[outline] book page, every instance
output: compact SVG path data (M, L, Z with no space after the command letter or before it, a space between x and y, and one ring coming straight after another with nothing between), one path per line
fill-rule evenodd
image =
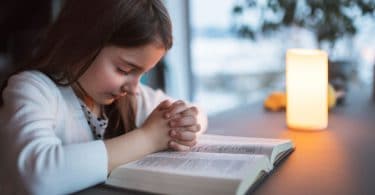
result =
M252 171L263 170L268 171L272 168L267 158L261 155L252 155L252 156L240 154L225 154L197 152L158 152L160 153L151 154L140 160L124 165L126 168L144 170L159 172L166 172L174 174L189 175L221 178L240 179L246 176Z
M192 152L202 152L221 153L244 154L253 154L266 155L272 163L275 161L276 156L280 153L292 148L293 148L293 144L290 140L278 139L259 138L247 137L223 136L218 135L202 134L198 139L198 144L191 149Z
M131 162L116 168L110 174L105 183L108 185L125 188L161 194L179 194L183 195L198 194L214 194L218 195L237 194L244 194L250 186L256 182L258 178L271 170L271 166L267 158L263 155L227 154L196 152L157 152L159 153L150 154L139 160Z

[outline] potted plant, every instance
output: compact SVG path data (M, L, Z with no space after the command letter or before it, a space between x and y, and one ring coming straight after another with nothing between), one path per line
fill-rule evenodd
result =
M360 16L367 15L375 16L375 1L357 0L305 0L301 1L293 0L267 0L263 1L251 0L239 1L233 8L232 12L234 17L234 28L240 37L255 39L260 35L266 35L270 32L276 31L286 27L297 27L307 29L314 34L318 47L323 50L323 45L328 45L328 53L330 54L334 48L335 44L339 38L346 37L351 37L355 35L357 31L355 23L355 19ZM329 80L336 90L340 90L347 91L347 82L350 76L351 64L345 60L333 61L330 60L329 67ZM255 28L246 20L243 19L248 11L255 7L258 7L261 13L260 24ZM338 100L338 104L344 102L344 95Z

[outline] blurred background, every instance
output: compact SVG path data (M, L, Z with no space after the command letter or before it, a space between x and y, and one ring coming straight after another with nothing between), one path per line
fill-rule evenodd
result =
M175 98L187 99L201 105L211 116L247 104L263 100L271 91L285 91L284 81L285 67L285 53L288 48L299 48L322 49L329 53L329 81L338 90L350 92L350 87L354 85L367 90L372 90L374 86L375 44L375 0L294 0L164 0L173 21L174 46L156 69L143 77L142 82L165 90L167 94ZM7 73L14 69L32 54L33 48L37 47L40 36L54 20L65 0L35 0L31 1L3 0L0 3L0 77L2 81ZM340 105L350 104L350 100L343 99Z

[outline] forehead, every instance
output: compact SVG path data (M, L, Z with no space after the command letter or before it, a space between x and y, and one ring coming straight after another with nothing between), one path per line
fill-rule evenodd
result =
M115 57L130 56L141 56L145 58L146 57L152 55L162 54L162 56L165 52L165 49L159 45L155 44L149 44L145 45L137 47L125 47L111 46L107 46L103 48L103 53L107 54L107 55Z
M101 53L102 58L110 60L115 63L130 64L134 65L146 71L152 68L161 58L165 53L165 49L155 44L149 44L143 46L126 48L122 47L110 46L104 47Z

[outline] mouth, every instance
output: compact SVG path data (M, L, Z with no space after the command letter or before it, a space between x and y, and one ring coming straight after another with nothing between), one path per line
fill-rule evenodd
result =
M122 93L120 94L111 94L112 98L117 99L126 95L128 94L126 93Z

